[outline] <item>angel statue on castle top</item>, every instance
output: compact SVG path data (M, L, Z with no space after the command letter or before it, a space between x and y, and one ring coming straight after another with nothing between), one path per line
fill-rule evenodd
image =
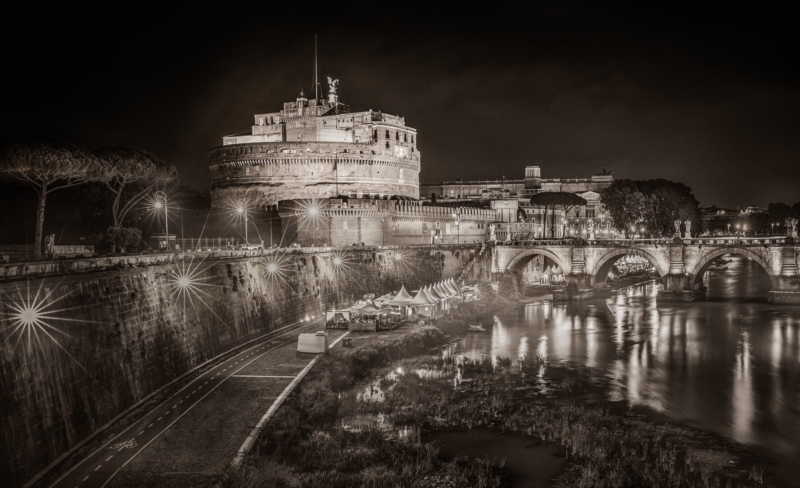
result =
M338 97L337 92L339 81L338 79L332 79L331 77L327 77L329 87L328 96L329 102L333 105L338 105Z

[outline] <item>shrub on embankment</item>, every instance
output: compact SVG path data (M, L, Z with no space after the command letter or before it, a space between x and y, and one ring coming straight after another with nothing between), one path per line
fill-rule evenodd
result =
M388 438L383 431L375 427L352 431L335 427L341 406L341 392L353 386L355 382L398 360L427 353L433 348L446 342L448 338L438 327L423 327L401 337L357 347L338 356L326 355L287 400L260 437L256 449L243 470L229 474L224 487L253 486L256 479L260 486L349 487L356 486L474 486L495 487L504 486L508 472L493 463L480 460L471 461L462 456L447 462L438 459L439 451L435 445L400 441ZM276 464L291 466L290 470L274 468Z

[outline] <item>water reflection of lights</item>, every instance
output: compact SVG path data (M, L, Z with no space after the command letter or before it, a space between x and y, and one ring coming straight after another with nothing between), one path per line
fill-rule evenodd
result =
M752 380L751 375L751 352L750 336L748 330L742 330L738 341L734 367L732 403L734 437L738 442L747 443L752 442L752 424L756 413Z
M496 351L507 351L510 344L510 338L506 327L497 316L494 316L494 325L492 329L492 362L496 367Z
M528 346L528 338L529 337L525 336L521 338L520 339L520 344L519 342L518 352L517 356L520 358L525 357L527 356L529 347Z

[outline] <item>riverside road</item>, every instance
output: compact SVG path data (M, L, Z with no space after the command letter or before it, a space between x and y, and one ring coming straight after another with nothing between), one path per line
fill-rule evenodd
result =
M323 329L325 325L319 320L265 339L208 370L101 447L86 457L50 486L54 488L90 488L107 486L117 474L131 469L131 462L147 449L161 451L158 445L168 431L185 431L184 436L210 428L216 445L228 447L212 452L204 450L202 441L182 445L180 449L182 463L210 465L216 467L230 463L249 432L279 394L253 395L253 391L281 392L292 380L317 355L295 353L298 333ZM201 410L207 402L212 420L206 414L199 419L192 419L193 409ZM329 344L342 336L344 331L329 333ZM220 426L231 421L242 424L214 430L214 426ZM173 469L181 469L180 462L168 461ZM222 395L213 395L227 383L227 387ZM201 421L203 426L191 425Z

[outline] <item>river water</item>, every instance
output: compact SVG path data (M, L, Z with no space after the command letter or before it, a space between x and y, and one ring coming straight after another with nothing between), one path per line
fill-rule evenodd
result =
M624 401L668 420L712 432L748 446L755 452L776 461L771 467L786 484L800 486L800 307L766 303L770 281L758 264L745 258L728 257L727 268L709 270L704 279L708 292L708 301L689 303L656 303L658 284L650 283L623 289L612 299L594 299L568 305L542 301L498 316L489 331L470 335L462 341L460 354L474 358L489 354L510 357L544 355L549 362L570 361L605 370L612 381L606 397L612 401Z

